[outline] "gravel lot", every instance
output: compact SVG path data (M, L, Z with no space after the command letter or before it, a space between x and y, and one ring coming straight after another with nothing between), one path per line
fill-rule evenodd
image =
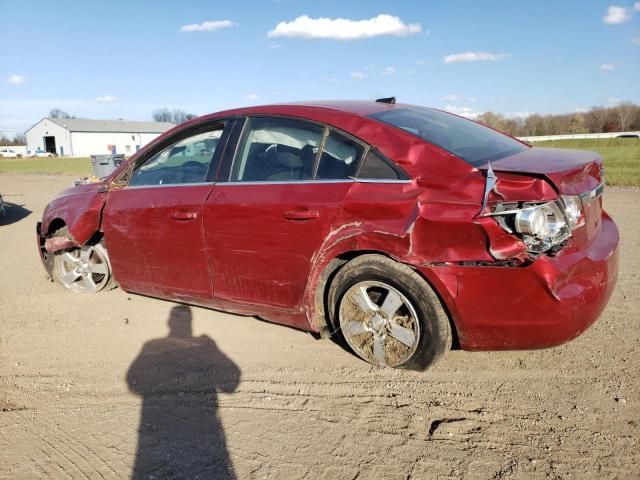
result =
M452 351L431 372L419 373L374 368L353 357L331 342L316 340L306 333L249 318L194 307L177 309L173 303L128 294L118 289L95 296L77 296L46 280L36 249L34 229L49 198L72 182L72 176L1 175L0 192L12 204L0 231L0 478L129 478L132 474L144 478L216 478L234 475L238 478L406 479L411 478L640 478L640 298L640 189L607 189L604 202L623 232L619 286L602 318L582 336L567 345L548 350L480 353ZM173 325L187 325L191 316L193 333L167 339L169 318Z

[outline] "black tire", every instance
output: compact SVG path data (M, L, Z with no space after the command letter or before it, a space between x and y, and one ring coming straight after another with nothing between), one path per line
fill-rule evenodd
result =
M380 284L390 287L389 294L393 291L411 303L400 307L415 312L416 320L411 319L414 329L414 338L413 347L407 349L395 360L402 359L401 363L389 365L398 368L422 371L435 364L452 345L452 333L448 317L438 297L431 287L421 276L408 266L381 255L365 254L346 263L335 276L328 290L328 310L331 315L332 330L337 334L339 340L366 362L377 364L350 344L343 332L341 326L346 320L340 318L340 308L346 293L353 287L357 289L361 285ZM385 346L384 353L385 360L390 356ZM362 320L363 324L372 325L366 321ZM360 332L365 336L372 333Z

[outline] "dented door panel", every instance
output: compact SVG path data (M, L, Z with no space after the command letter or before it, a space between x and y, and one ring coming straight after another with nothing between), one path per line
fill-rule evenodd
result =
M124 289L174 299L203 298L212 298L212 288L202 234L202 205L213 188L213 184L186 185L128 188L110 192L104 214L103 229L115 276Z
M298 307L311 270L312 259L329 231L343 197L351 186L351 181L339 182L267 183L263 184L219 183L204 206L204 234L217 300L253 304L271 305L275 307L294 309Z

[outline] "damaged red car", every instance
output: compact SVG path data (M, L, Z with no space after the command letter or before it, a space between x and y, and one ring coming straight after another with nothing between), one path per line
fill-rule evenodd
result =
M41 257L52 278L74 292L97 292L118 284L123 290L262 318L342 340L361 358L375 365L423 370L434 363L453 345L466 350L532 349L557 345L576 337L593 323L604 309L617 280L619 235L615 223L603 209L603 161L596 153L533 147L477 123L451 114L383 99L376 102L325 102L263 106L231 110L200 117L172 129L141 150L100 183L75 187L63 192L48 205L37 228Z

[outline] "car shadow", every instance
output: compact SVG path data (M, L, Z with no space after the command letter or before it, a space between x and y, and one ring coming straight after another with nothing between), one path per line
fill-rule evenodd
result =
M24 205L19 205L5 200L4 203L5 214L2 216L0 216L0 225L9 225L17 222L25 218L30 215L32 211L24 207Z
M152 478L236 478L227 450L224 431L217 414L218 404L217 394L221 392L230 393L236 389L240 381L241 371L216 345L210 337L203 335L196 337L192 336L192 315L190 307L181 305L172 308L168 321L169 332L167 337L153 339L145 343L140 352L129 368L126 379L130 391L142 397L142 407L138 432L137 450L131 479Z

